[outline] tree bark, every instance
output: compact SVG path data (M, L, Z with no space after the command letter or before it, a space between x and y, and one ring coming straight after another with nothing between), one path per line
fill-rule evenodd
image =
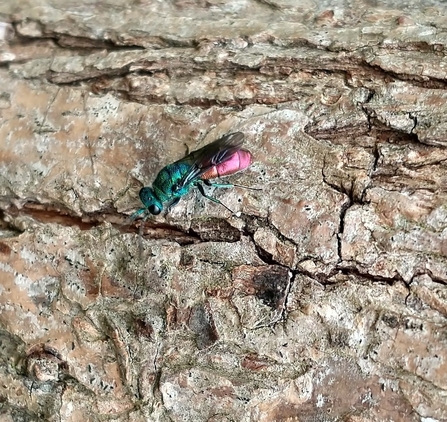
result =
M79 2L7 1L0 4L0 206L2 213L0 252L0 414L5 420L228 421L424 421L447 420L447 111L446 4L434 1L411 7L397 2L354 1L300 2L285 0ZM128 218L140 205L138 190L151 185L159 169L229 132L244 132L244 147L253 153L252 167L224 181L256 189L206 189L235 213L199 196L194 189L167 213L134 220Z

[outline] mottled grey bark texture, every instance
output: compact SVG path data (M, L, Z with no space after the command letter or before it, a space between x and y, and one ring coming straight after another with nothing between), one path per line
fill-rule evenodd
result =
M447 421L447 81L447 6L441 0L403 7L400 1L201 0L197 1L4 1L0 6L0 207L2 211L0 254L0 418L9 421L336 421ZM151 184L158 170L192 150L232 131L243 131L255 161L248 171L229 177L229 181L263 190L227 189L210 191L238 215L191 193L169 213L121 226L139 205L138 190Z

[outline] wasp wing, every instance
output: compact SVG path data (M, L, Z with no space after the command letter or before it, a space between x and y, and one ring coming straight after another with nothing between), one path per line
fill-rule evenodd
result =
M182 178L179 183L179 187L182 187L197 179L211 168L220 164L227 160L236 152L241 149L241 147L244 141L244 134L241 132L236 132L224 136L209 144L195 151L194 151L177 162L192 162L191 167L187 173Z

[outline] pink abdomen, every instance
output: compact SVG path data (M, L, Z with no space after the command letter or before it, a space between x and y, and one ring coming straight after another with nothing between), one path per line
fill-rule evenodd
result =
M252 157L250 151L240 149L232 155L226 161L211 168L201 176L201 180L202 179L206 180L233 174L239 171L244 170L250 166Z

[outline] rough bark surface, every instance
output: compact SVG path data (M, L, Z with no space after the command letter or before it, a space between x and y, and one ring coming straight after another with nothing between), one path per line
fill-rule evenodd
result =
M0 4L0 202L2 213L0 257L0 417L7 421L336 421L447 421L447 10L445 2L351 1L240 0L39 1L5 1ZM248 171L229 177L229 181L263 190L225 189L209 191L238 214L190 193L170 213L131 223L125 219L139 206L138 190L151 184L158 170L193 150L231 131L243 131L255 161Z

